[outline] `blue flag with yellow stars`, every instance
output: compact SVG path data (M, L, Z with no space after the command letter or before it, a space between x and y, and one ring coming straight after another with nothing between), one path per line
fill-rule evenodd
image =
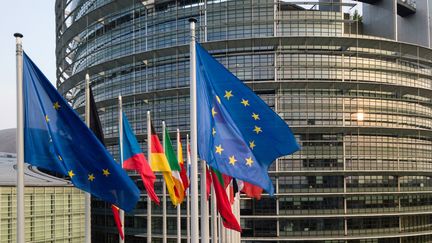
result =
M249 182L262 188L272 195L274 191L272 182L268 175L268 168L276 158L293 153L300 148L288 125L260 98L248 87L208 53L197 42L196 49L197 101L198 145L198 156L205 161L212 167L224 174Z
M24 140L25 162L55 172L68 176L76 187L90 193L94 196L117 206L127 211L131 211L135 207L140 195L140 191L124 170L114 160L102 144L53 86L28 56L24 52L23 59L23 85L24 107Z

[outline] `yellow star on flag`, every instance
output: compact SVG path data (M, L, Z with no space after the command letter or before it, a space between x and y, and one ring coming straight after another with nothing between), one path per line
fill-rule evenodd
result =
M221 145L217 146L216 147L216 153L220 154L221 155L223 150L224 150Z
M228 101L232 96L235 96L232 94L232 90L228 91L225 91L224 99L225 97Z
M244 99L243 98L241 102L246 108L246 106L250 106L249 101Z
M254 161L253 161L251 157L247 158L246 159L246 165L250 166L251 167Z
M212 109L212 116L214 117L217 113L215 110L214 106Z
M62 161L62 157L59 155L58 154L58 158L61 162Z
M45 115L45 119L47 123L48 122L50 121L48 115Z
M56 102L53 104L53 107L55 110L59 110L61 106L60 106L58 102Z
M110 174L109 170L107 169L103 169L103 175L105 176L109 176Z
M220 100L219 96L216 95L216 98L219 104L221 104L221 100Z
M261 132L262 132L262 131L261 127L255 126L256 127L252 130L258 134Z
M235 164L237 161L234 156L235 155L229 157L229 162L231 165L235 165Z
M252 113L252 118L255 120L260 120L259 115L260 114Z
M71 169L69 172L68 170L68 174L71 179L74 175L75 177L75 175Z
M249 143L249 147L253 150L255 146L256 146L254 141L250 141Z
M213 136L217 133L216 132L215 128L212 128L212 134Z
M95 177L93 174L89 174L88 176L88 180L91 181L92 181L96 178Z

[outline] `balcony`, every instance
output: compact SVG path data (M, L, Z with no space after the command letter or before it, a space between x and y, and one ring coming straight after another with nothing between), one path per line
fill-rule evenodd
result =
M416 4L415 0L397 0L397 14L402 17L405 17L416 13Z
M416 0L397 0L397 14L402 17L406 17L415 13L416 13ZM361 2L369 4L375 4L384 0L358 0L356 1Z

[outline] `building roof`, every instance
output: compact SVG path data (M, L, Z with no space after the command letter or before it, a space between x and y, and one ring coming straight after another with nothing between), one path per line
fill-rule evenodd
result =
M47 174L42 172L35 167L25 163L25 176L24 180L25 182L25 186L69 186L72 184L68 181ZM8 153L0 152L0 186L15 186L17 181L16 164L16 154L12 153Z
M10 129L8 129L0 130L0 152L12 153L16 153L16 129L14 128Z

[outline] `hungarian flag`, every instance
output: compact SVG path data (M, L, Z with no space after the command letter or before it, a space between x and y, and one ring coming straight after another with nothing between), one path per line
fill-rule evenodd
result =
M175 194L179 203L183 202L185 196L185 192L180 174L181 169L172 145L170 138L169 133L167 128L165 128L164 136L164 149L171 171L171 175L175 185Z
M224 184L222 176L219 172L213 169L211 171L212 180L216 196L217 206L217 208L223 220L223 223L224 227L240 232L242 231L240 226L237 220L232 211L230 203L226 193Z
M122 128L123 126L123 167L124 169L137 171L140 175L142 179L145 188L151 200L158 204L160 203L159 199L156 194L154 190L154 185L156 178L147 161L134 135L131 127L125 114L126 113L122 113L123 121Z
M89 96L90 102L90 125L89 123L90 128L98 139L104 146L104 136L99 116L98 114L96 105L91 87L89 88L90 94L90 98ZM121 238L124 239L124 233L123 233L121 220L119 214L119 208L114 205L110 205L113 213L114 220L116 224L117 229Z
M150 159L151 157L151 162L150 166L154 172L162 172L171 200L172 204L176 207L179 203L178 196L176 195L174 179L172 177L171 170L170 166L159 139L152 124L151 125L151 152Z
M177 130L177 156L181 171L180 172L181 179L183 184L185 194L186 194L186 190L189 186L189 181L184 163L183 154L183 150L181 141L180 134L179 130Z

